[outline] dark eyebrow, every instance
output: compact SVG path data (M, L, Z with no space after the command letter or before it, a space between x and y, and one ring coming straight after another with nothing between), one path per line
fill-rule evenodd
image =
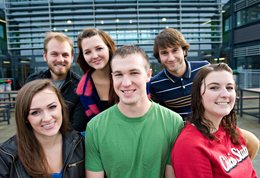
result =
M210 85L220 85L220 84L216 82L212 82L212 83L207 84L207 86ZM227 83L227 85L235 85L235 83Z
M56 100L55 102L53 102L47 105L47 107L52 106L50 105L56 104ZM40 108L38 108L31 108L28 110L36 110Z
M112 71L112 73L123 73L120 71Z
M55 104L57 104L57 102L55 101L47 105L48 106Z
M159 51L167 51L167 49L159 49Z
M208 84L206 85L219 85L219 83L215 82L213 82Z

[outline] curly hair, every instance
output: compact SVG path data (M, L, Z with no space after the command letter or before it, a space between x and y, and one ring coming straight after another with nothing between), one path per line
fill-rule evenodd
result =
M205 112L205 110L204 106L202 102L201 87L202 85L209 73L216 71L226 71L232 74L233 74L232 70L227 64L223 63L218 63L220 64L213 64L206 66L199 70L194 79L192 87L192 100L191 104L192 110L192 116L191 121L198 129L202 134L211 139L215 139L214 135L210 133L210 129L213 123L205 118L203 117ZM223 117L222 122L221 120L220 126L224 128L224 129L230 136L231 140L233 144L239 144L239 137L236 129L237 127L237 118L234 109L234 107L229 114Z

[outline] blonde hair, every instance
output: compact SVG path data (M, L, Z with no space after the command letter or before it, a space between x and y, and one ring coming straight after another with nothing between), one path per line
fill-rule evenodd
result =
M49 42L51 39L55 39L60 42L68 42L71 48L71 54L74 55L73 41L66 35L62 33L58 32L47 32L45 36L44 43L44 52L47 53L48 51L47 46Z

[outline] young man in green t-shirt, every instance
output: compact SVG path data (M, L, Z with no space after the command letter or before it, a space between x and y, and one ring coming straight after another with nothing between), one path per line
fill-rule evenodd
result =
M86 131L86 173L88 178L102 178L106 175L109 178L116 178L120 177L129 178L152 178L175 177L171 166L170 153L173 144L176 138L183 126L182 118L176 113L149 100L146 91L146 83L150 80L152 72L150 66L148 57L142 49L136 46L123 46L116 51L111 61L113 84L114 89L119 98L119 103L106 110L91 120L88 124Z

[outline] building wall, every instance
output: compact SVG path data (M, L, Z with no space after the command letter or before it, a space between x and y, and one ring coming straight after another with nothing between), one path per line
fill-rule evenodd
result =
M219 47L222 42L222 26L221 5L220 0L36 0L32 1L24 0L6 0L5 3L7 26L8 43L10 52L15 56L17 61L27 62L32 70L40 70L46 66L43 62L42 58L43 40L45 32L50 31L56 31L63 32L72 38L76 47L77 34L84 28L94 27L102 29L109 33L115 41L118 46L125 44L136 44L140 46L147 52L150 57L152 62L157 63L152 54L152 47L155 36L163 29L169 27L179 29L184 35L191 46L189 54L189 60L198 60L218 57L219 53Z
M4 11L0 9L0 78L6 77L7 73L10 72L6 67L6 65L10 64L10 62L8 58L7 42L6 31L6 23L5 18Z
M259 34L260 28L260 0L230 0L224 7L225 12L223 16L224 30L223 37L223 54L231 61L231 65L233 69L244 72L243 70L260 70L260 64L259 60L260 56L260 32Z

